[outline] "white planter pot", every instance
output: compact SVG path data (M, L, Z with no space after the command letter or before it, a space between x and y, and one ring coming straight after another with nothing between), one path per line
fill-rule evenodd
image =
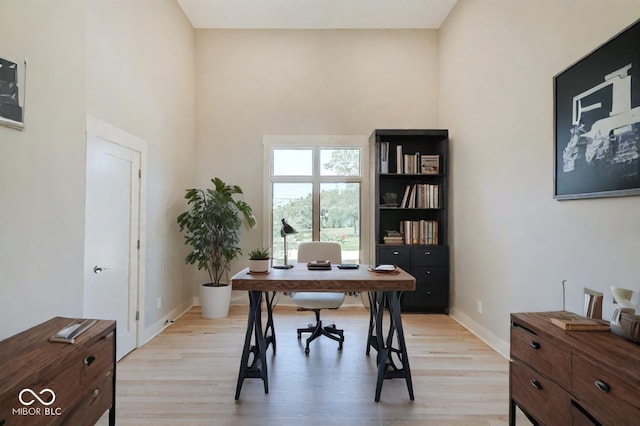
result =
M270 266L270 259L257 259L255 260L249 259L248 262L249 271L255 273L265 273L269 272Z
M200 296L199 294L202 316L205 318L220 318L228 316L232 286L228 284L226 284L216 287L205 285L200 285Z

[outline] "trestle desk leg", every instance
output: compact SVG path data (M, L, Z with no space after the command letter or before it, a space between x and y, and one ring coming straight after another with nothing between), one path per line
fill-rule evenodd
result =
M250 303L247 328L236 388L235 399L238 401L240 394L243 382L245 378L262 378L264 385L265 393L268 393L268 380L266 360L266 346L262 327L261 312L261 307L262 293L259 291L249 291ZM252 346L252 334L255 338L255 344Z

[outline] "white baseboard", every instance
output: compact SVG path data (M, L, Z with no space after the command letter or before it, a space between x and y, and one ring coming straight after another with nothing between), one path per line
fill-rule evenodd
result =
M450 308L450 317L452 318L497 352L507 359L510 359L510 343L500 338L462 312L454 308Z
M186 302L180 306L171 311L159 320L150 326L144 329L141 334L138 347L142 347L143 346L159 334L166 328L171 325L173 321L185 314L194 305Z

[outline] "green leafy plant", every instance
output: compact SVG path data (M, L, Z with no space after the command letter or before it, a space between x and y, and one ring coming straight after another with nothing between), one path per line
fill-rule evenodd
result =
M187 189L185 196L189 206L188 210L180 214L177 218L178 225L185 238L185 244L190 245L192 250L184 260L189 264L196 264L199 270L205 269L209 275L212 286L220 286L222 278L230 268L230 263L242 254L239 244L241 227L243 222L250 230L256 223L251 207L245 202L233 197L243 193L240 187L236 185L229 185L216 176L210 181L214 184L214 189Z
M270 256L269 249L263 248L257 248L252 250L248 253L248 255L250 260L266 260L270 259Z

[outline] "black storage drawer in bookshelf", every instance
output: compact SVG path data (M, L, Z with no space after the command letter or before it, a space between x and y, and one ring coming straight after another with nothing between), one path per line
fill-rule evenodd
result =
M405 311L440 311L444 306L448 306L448 286L434 286L418 283L416 285L416 290L412 292L404 292L402 296L402 309Z
M412 266L412 273L416 278L416 282L424 283L431 285L448 285L448 277L449 279L448 268L445 266Z
M449 286L448 213L448 130L412 129L406 130L392 129L374 130L370 140L376 156L375 167L375 224L376 264L396 264L416 277L417 291L403 293L402 306L405 310L429 312L435 311L448 312Z
M412 263L415 267L420 265L427 266L437 265L444 266L448 265L448 249L445 247L423 247L425 248L414 247L412 251Z
M408 272L411 270L411 251L409 246L401 246L397 247L387 246L379 246L377 256L377 264L391 264L396 265Z

